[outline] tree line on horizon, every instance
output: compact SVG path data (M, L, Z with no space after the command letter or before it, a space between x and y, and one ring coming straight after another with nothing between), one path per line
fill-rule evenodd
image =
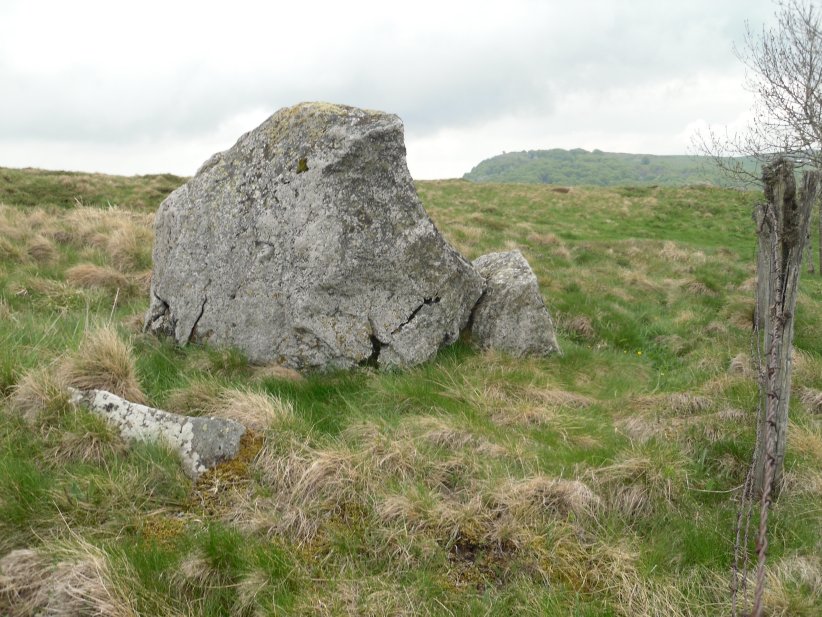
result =
M557 149L508 152L484 160L462 177L467 180L477 182L548 184L580 186L622 186L626 185L667 186L707 185L738 188L759 188L744 178L731 177L718 168L710 157L693 155L659 155L604 152L600 150L589 151L579 148L571 150ZM756 160L743 156L739 162L753 173L756 168Z

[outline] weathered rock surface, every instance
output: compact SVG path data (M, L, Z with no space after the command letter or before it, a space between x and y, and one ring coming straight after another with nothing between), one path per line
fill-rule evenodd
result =
M213 156L188 183L170 195L157 212L151 297L145 330L171 334L179 344L202 340L221 346L238 346L254 362L279 362L293 368L344 368L367 362L382 367L415 365L432 357L441 346L456 341L482 291L483 281L471 265L444 240L423 209L406 165L402 122L394 115L328 104L308 103L281 110L226 151Z
M236 457L239 452L241 439L246 429L240 424L232 420L206 417L192 417L171 413L128 401L104 390L81 390L70 388L72 404L86 406L93 412L116 425L123 437L129 440L152 441L164 440L179 453L184 470L193 478L222 462Z
M476 306L472 315L471 332L473 342L483 349L496 349L517 356L543 356L560 352L556 339L552 320L539 290L537 279L527 261L518 250L484 255L475 260L473 264L486 280L486 289Z

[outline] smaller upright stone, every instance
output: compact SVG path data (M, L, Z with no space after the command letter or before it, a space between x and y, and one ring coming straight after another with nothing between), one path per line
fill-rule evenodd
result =
M518 357L529 356L545 356L555 353L561 353L556 339L552 320L542 298L536 277L525 258L518 250L507 252L493 253L481 256L472 263L486 281L486 289L474 309L472 317L471 332L473 342L482 349L496 349Z

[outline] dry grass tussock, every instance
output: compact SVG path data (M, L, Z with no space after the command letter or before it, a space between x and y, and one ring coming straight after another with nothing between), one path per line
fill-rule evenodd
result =
M254 463L265 484L271 488L274 497L272 502L264 505L264 511L257 512L258 518L252 512L252 525L266 527L268 531L292 536L302 543L313 539L325 523L334 518L344 518L348 512L362 508L363 500L368 498L365 483L364 470L359 466L356 453L340 448L315 449L303 444L293 444L288 453L284 455L264 447ZM244 517L248 514L237 512L237 516Z
M75 462L101 464L114 455L122 455L128 450L128 446L111 425L106 424L104 420L97 418L96 426L92 429L86 428L81 431L61 429L55 443L46 451L45 458L51 465L59 466L69 462ZM81 410L73 410L74 413L85 413Z
M4 261L9 261L13 263L24 264L29 261L29 257L24 247L19 244L14 242L7 238L0 236L0 258Z
M119 226L114 229L108 237L106 243L106 250L114 266L120 270L127 272L141 271L152 266L152 251L154 236L153 229L130 218L123 219Z
M83 263L74 266L66 270L66 279L71 283L78 286L88 288L101 288L113 291L120 290L127 291L131 289L133 285L132 281L126 276L118 270L108 267L87 263Z
M533 384L526 386L514 385L504 379L505 367L500 367L500 374L481 384L472 383L468 378L457 379L444 385L444 392L447 396L464 401L487 415L497 424L506 426L518 424L531 425L554 425L572 420L572 416L564 412L587 408L597 403L596 399L549 384ZM487 362L492 365L494 361L492 354Z
M210 415L234 420L255 431L264 431L281 422L290 420L294 418L294 410L291 402L269 394L251 391L247 389L232 388L221 391L210 411Z
M13 388L9 401L9 405L12 410L21 415L29 424L39 424L51 422L53 416L65 412L70 407L67 381L56 371L53 365L28 370Z
M311 540L328 521L363 515L371 510L392 484L418 484L432 491L458 491L488 475L487 467L507 453L505 449L469 432L436 418L407 421L394 429L366 423L347 428L340 440L319 448L297 440L282 444L270 439L252 464L274 496L271 503L259 504L253 513L235 512L235 519L248 521L254 527L264 527L276 533L292 534L303 541Z
M210 380L194 380L184 387L170 392L166 401L166 407L171 411L188 415L202 415L219 417L234 420L257 432L262 432L281 422L294 419L293 405L288 401L269 394L245 388L224 388Z
M679 443L687 448L692 445L692 436L713 443L727 438L744 427L749 418L748 414L738 409L729 407L715 413L696 416L674 417L663 417L657 414L638 414L615 420L616 429L637 444L643 444L653 439Z
M630 402L630 408L639 412L645 412L654 411L679 416L696 415L706 412L714 406L714 401L710 397L683 392L666 394L644 395L636 397Z
M539 402L551 407L573 409L583 409L591 406L595 404L595 400L587 396L561 389L549 387L529 386L523 390L523 396L530 401Z
M683 288L688 294L696 296L713 296L717 295L715 291L699 280L692 278L684 284Z
M14 388L8 402L11 410L21 415L27 423L39 429L47 441L44 452L45 461L59 466L68 461L91 463L99 463L111 456L126 451L126 445L117 433L103 420L92 416L78 423L79 415L92 413L74 407L71 403L66 384L51 365L28 371ZM67 417L69 422L61 423ZM59 422L59 428L54 430Z
M383 537L388 553L403 556L403 542L411 536L413 540L428 539L449 552L452 558L473 561L480 552L508 566L511 560L523 560L544 578L564 581L571 577L579 586L590 557L587 547L579 543L580 523L594 519L599 507L599 498L583 482L537 476L499 482L487 480L478 483L475 487L457 491L422 489L416 484L405 490L381 493L374 507L378 533Z
M397 434L390 439L394 442L412 442L417 441L429 446L451 452L467 449L474 453L484 456L498 457L506 454L508 450L464 428L456 426L443 418L426 416L406 420L401 425ZM368 441L362 440L363 445L367 446Z
M269 364L253 367L252 372L253 378L261 381L269 379L291 381L295 382L304 381L304 377L296 370L276 364Z
M48 236L52 234L55 217L39 208L23 209L0 204L0 238L4 238L15 244L23 244L38 236Z
M28 256L36 262L42 264L46 264L54 261L57 256L57 251L52 240L41 235L37 234L28 240L26 244L26 252Z
M751 330L754 324L755 304L753 298L731 296L726 307L722 309L721 313L727 323L737 328L744 330Z
M137 617L126 592L113 575L113 567L105 552L78 538L72 544L33 550L25 549L13 551L0 559L0 612L11 617L27 617L33 615L47 615L51 617L74 617L80 615L104 615L108 617ZM126 574L118 571L119 578ZM124 568L123 564L118 564L118 569Z
M800 400L802 404L810 414L822 414L822 391L811 388L801 388L799 392Z
M616 614L626 617L695 617L703 615L729 615L732 608L728 587L730 579L728 574L704 568L697 568L678 574L676 580L664 579L638 575L631 562L627 562L627 568L605 574L603 584L611 577L610 591L615 600L614 609ZM795 614L813 614L820 597L817 579L819 563L818 558L794 557L781 560L768 570L764 598L764 614L770 617L788 617ZM811 591L810 597L798 595L791 590L805 584ZM751 609L751 604L740 597L737 608L743 614ZM747 584L750 596L755 586L752 573ZM600 578L601 572L592 572L593 576Z
M690 250L679 246L674 242L670 241L666 241L659 252L659 256L668 261L674 263L685 263L695 265L704 263L706 259L704 252L697 250Z
M324 588L322 593L306 594L303 601L295 608L295 614L319 617L385 617L389 615L393 617L426 617L443 614L441 609L431 612L417 596L413 587L388 581L381 577L372 576L338 581L331 589Z
M175 389L169 392L163 406L174 413L197 416L207 415L217 406L223 387L213 380L197 379L189 382L183 387Z
M822 357L794 347L792 351L792 370L793 382L798 384L815 382L819 375L822 374Z
M797 495L807 495L816 497L822 500L822 471L813 470L805 467L796 467L785 471L783 475L783 484L782 491L784 494Z
M789 420L788 437L788 450L796 454L814 459L817 464L822 464L822 426L801 426Z
M676 493L676 487L684 484L681 471L682 465L675 461L671 465L665 466L646 456L641 455L623 459L609 466L589 470L591 481L607 504L628 519L640 517L653 514L659 505L673 503Z
M763 596L764 615L771 617L790 617L797 614L816 614L822 597L822 559L818 556L790 555L768 565ZM748 598L740 597L738 605L743 614L751 610L753 602L753 591L755 587L755 572L749 572L747 582ZM730 602L726 592L725 597L719 596L715 606L724 610L724 614L729 614ZM719 574L712 572L707 577L717 588L722 581ZM796 589L802 589L804 593L798 594Z
M79 247L90 246L103 250L108 248L109 238L119 229L153 228L153 215L149 214L133 212L116 207L100 208L85 206L78 206L68 211L60 222L60 240Z
M757 277L753 276L748 278L739 285L737 287L737 291L745 293L755 293L757 286Z
M562 240L555 234L551 232L535 233L528 234L527 239L531 242L547 246L559 245L563 244Z
M595 338L596 334L592 321L588 316L581 315L575 316L563 316L557 320L558 324L558 328L587 340Z
M19 295L29 295L46 299L53 310L66 310L63 308L73 305L89 303L89 297L86 291L77 287L66 281L59 281L52 279L33 276L25 280L25 286L15 291Z
M572 514L579 518L593 516L601 505L601 500L586 484L578 480L557 479L542 475L536 475L525 479L509 480L494 491L494 501L505 510L521 520L539 520L547 511L563 519Z
M104 325L88 331L77 350L64 356L59 362L58 371L60 378L70 385L80 389L99 389L108 391L133 402L142 403L146 402L137 377L136 366L131 347L130 341L124 341L112 325Z
M748 377L753 377L755 374L752 361L749 355L744 353L739 353L731 359L728 369L729 374L738 375Z

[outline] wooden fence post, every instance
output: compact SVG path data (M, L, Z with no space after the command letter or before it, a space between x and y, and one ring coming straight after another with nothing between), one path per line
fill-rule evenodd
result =
M758 445L755 460L754 486L757 493L776 495L780 488L787 436L788 411L791 388L792 346L794 327L794 316L802 258L807 237L811 208L817 200L820 186L820 175L818 171L804 172L801 195L797 200L793 165L789 160L779 158L764 168L763 173L767 203L759 205L756 213L757 229L759 237L756 321L758 326L764 363L760 372L760 385L764 393L765 409L758 427Z

